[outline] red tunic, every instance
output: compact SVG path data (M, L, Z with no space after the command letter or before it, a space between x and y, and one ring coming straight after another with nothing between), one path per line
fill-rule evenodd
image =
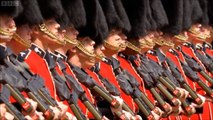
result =
M94 72L88 69L85 69L85 70L89 76L91 76L98 84L99 85L103 88L106 88L104 86L100 80L97 74ZM107 89L105 89L105 90L106 90Z
M100 72L99 72L102 77L107 78L111 83L117 87L121 94L121 97L133 111L134 112L136 111L135 107L134 102L131 96L126 94L121 90L118 82L117 81L113 71L112 66L104 62L100 62Z
M187 45L183 45L182 44L181 49L183 52L191 57L196 60L196 62L200 63L198 64L201 65L204 69L206 73L207 71L205 68L205 67L200 60L199 60L194 52L194 50L190 47L187 46ZM207 84L209 84L207 80L198 72L197 72L199 77L200 77L201 80Z
M74 115L74 114L71 109L69 103L68 104L67 100L65 100L61 102L65 103L64 104L68 106L68 108L67 112L68 112ZM61 70L60 71L60 66L57 64L55 67L56 70L58 74L63 76L63 74ZM65 84L68 85L70 92L73 92L71 90L71 86L70 88L69 84ZM58 101L62 101L58 98L57 99Z
M146 54L148 58L154 61L159 64L159 60L157 56L147 53L148 54ZM181 116L176 116L170 115L166 118L162 118L163 120L167 120L165 119L170 120L179 120Z
M140 85L139 89L145 93L146 96L147 94L147 96L152 103L154 103L155 100L150 91L146 89L145 88L143 81L143 80L131 64L131 63L127 61L127 60L122 57L118 56L117 58L120 63L121 68L126 69L130 74L134 76L139 83Z
M79 100L78 99L78 104L82 111L85 115L86 117L90 119L94 119L94 117L90 111L89 113L89 111L83 103ZM86 95L90 102L94 104L95 102L91 93L90 94L90 90L85 86L79 82L81 86L84 90L86 94ZM64 63L66 64L66 69L67 67L66 71L67 73L71 75L71 76L75 78L75 80L77 80L78 82L78 80L70 67L68 63Z
M206 53L205 55L204 51L197 49L196 48L196 52L198 52L203 55L206 56ZM213 74L209 73L211 72L207 70L209 74L209 76L213 78Z
M56 91L54 81L52 78L51 73L50 73L48 65L45 59L43 58L45 54L45 52L41 49L35 45L33 44L31 47L31 49L28 49L29 51L25 58L25 62L29 65L29 69L35 74L37 74L41 76L44 80L45 85L49 91L51 96L54 98L56 98Z
M184 72L181 65L180 60L182 61L186 61L185 60L182 54L182 53L177 50L175 51L178 53L179 57L175 56L177 55L172 54L172 52L168 52L167 51L166 56L169 58L175 63L183 76L185 80L190 86L194 90L198 93L203 94L203 91L198 84L194 82L187 77ZM198 120L198 119L201 120L208 119L212 118L209 116L212 116L210 112L211 110L211 105L210 107L209 103L205 103L204 105L204 109L203 114L194 114L191 116L189 117L191 118L183 117L182 117L183 119Z
M206 53L212 57L213 57L213 49L207 48L206 46L205 51Z

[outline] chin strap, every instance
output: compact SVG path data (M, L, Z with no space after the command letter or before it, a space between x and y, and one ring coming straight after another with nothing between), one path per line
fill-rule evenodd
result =
M66 43L66 41L64 40L60 40L59 37L54 34L47 28L45 24L40 24L39 26L40 30L54 40L59 44L61 45L65 45Z
M22 38L16 33L14 33L13 38L15 40L24 46L28 48L29 48L31 43L27 41Z

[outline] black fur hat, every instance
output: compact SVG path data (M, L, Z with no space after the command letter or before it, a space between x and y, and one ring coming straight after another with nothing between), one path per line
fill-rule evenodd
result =
M109 30L110 31L113 29L122 29L124 28L124 24L118 15L114 5L113 0L99 0L101 6L105 16Z
M47 19L45 20L50 19L55 18L55 19L59 17L63 14L63 8L60 0L37 0L40 8L40 10L44 19Z
M60 29L67 29L65 28L70 27L70 21L68 16L65 10L64 10L62 15L57 18L56 17L56 21L60 24Z
M20 0L0 0L0 15L7 15L14 18L16 17L22 12L23 8L21 3Z
M203 13L201 18L199 22L200 23L203 25L208 25L209 23L208 10L208 0L199 0L200 6L202 10L202 14ZM211 7L213 7L212 5Z
M156 25L157 29L159 29L166 25L168 25L168 19L166 13L162 4L161 0L150 0L150 7L152 11L152 16L154 21L155 20Z
M212 8L213 4L213 0L208 0L208 13L210 25L212 25L213 27L213 6ZM213 43L213 42L212 41L212 43Z
M147 8L146 13L146 31L152 31L157 29L157 25L155 20L153 18L152 14L153 12L150 3L151 5L151 1L150 0L146 0L146 10Z
M163 4L163 6L166 12L168 18L169 24L162 29L163 32L170 33L174 35L175 35L179 34L182 30L183 18L183 1L185 0L161 0Z
M36 0L21 0L21 2L23 6L24 10L23 11L15 20L17 26L19 26L25 24L29 24L30 26L33 25L37 25L42 23L43 22L43 18L40 11L38 4Z
M201 18L203 14L201 7L198 0L190 0L191 8L190 9L192 10L191 15L190 15L192 20L192 24L199 22L199 21Z
M144 36L146 33L146 14L147 8L146 10L147 5L146 7L147 1L145 0L136 0L132 1L128 0L122 0L122 2L128 16L131 26L131 30L128 32L126 32L127 37L130 38L137 38L141 36Z
M108 33L108 29L106 19L104 15L103 11L98 0L83 0L84 8L86 12L86 26L81 27L78 29L79 33L78 37L85 37L87 36L94 40L98 44L102 43L105 38L107 37Z
M83 2L82 0L61 0L63 7L69 19L70 24L74 25L75 28L79 28L86 25L86 15L84 7Z
M128 32L126 31L130 31L131 27L129 19L123 5L121 1L122 0L113 0L114 6L117 14L124 25L122 28L122 30Z

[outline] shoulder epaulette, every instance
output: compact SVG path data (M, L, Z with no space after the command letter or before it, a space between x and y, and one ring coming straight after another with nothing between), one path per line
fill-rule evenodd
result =
M28 49L19 53L17 59L21 62L23 62L30 52L30 50Z

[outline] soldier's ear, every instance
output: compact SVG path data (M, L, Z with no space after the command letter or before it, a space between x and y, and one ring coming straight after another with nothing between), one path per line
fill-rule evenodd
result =
M69 50L73 53L76 53L77 51L77 47L74 47Z
M39 30L40 31L38 26L32 26L32 28L31 29L33 34L39 34Z
M72 47L74 48L70 48L67 52L67 55L68 57L71 53L72 55L75 54L77 51L77 47Z

